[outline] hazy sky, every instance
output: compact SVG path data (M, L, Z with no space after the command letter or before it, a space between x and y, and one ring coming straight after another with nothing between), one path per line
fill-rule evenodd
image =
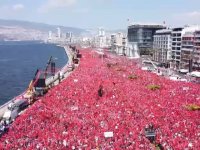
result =
M40 22L51 24L53 24L69 26L85 28L90 28L103 27L109 29L115 29L126 28L128 23L127 20L129 18L130 22L153 23L163 23L164 20L168 25L173 26L189 24L200 24L200 0L0 0L0 19L9 19L24 20Z

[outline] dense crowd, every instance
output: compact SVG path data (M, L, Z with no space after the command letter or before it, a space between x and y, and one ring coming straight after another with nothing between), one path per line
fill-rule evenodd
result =
M58 85L52 88L46 95L36 102L30 107L20 116L16 120L11 126L8 132L0 140L0 149L37 149L44 150L59 149L96 150L141 149L147 150L155 149L156 143L161 145L165 150L179 150L200 149L200 111L187 109L186 106L191 104L200 105L200 85L192 83L170 81L147 71L143 71L139 68L134 60L130 60L122 56L117 56L109 54L101 55L88 49L80 50L82 56L79 67L65 80ZM154 143L150 142L146 137L144 132L145 126L153 123L156 134L156 138Z

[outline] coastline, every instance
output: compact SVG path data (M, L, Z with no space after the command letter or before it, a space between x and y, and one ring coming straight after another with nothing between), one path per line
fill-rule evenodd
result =
M47 79L46 80L46 84L48 85L53 84L53 86L58 85L59 83L59 75L62 71L63 75L63 79L62 77L61 81L65 79L69 76L71 72L68 70L68 66L72 63L72 53L70 51L68 46L63 46L59 45L59 46L64 48L66 55L67 58L68 56L68 60L66 64L61 70L56 73L54 77L50 77ZM25 94L26 94L27 90L26 90L19 95L8 101L2 105L0 107L0 117L4 117L3 116L6 110L7 111L8 109L8 105L13 102L15 102L19 99L23 99Z
M71 72L69 70L69 65L71 65L72 61L72 55L71 51L70 51L68 46L64 46L58 45L56 46L62 47L64 48L67 58L68 56L68 60L66 64L67 65L63 65L65 66L59 70L61 71L59 71L52 77L48 77L50 78L46 79L46 84L47 86L51 86L53 84L54 86L58 84L59 84L59 80L61 80L61 81L68 77ZM61 79L59 78L61 75Z
M66 55L65 50L61 47L56 46L56 44L52 44L35 42L6 42L3 44L0 43L0 68L2 72L1 75L0 79L0 83L2 86L0 88L1 92L0 93L0 106L4 104L18 95L19 95L24 91L26 90L30 82L33 78L35 74L37 69L42 70L44 71L47 66L47 63L51 56L53 57L53 61L55 62L56 66L55 65L56 72L62 68L67 63L68 59ZM48 68L47 72L50 72L49 68Z

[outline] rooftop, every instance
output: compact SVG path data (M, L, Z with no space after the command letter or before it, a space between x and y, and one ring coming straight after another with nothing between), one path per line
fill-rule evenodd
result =
M133 24L128 26L128 28L155 28L160 29L161 28L162 29L167 28L163 25L159 24L152 24L148 23L150 24L146 23L148 24Z
M170 29L164 29L160 30L158 30L157 29L156 34L171 34L172 32L172 30Z

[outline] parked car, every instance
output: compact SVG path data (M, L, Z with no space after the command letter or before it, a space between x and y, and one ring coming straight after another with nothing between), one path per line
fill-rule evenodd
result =
M0 137L5 133L7 132L9 127L7 126L9 125L5 125L7 124L3 122L5 121L1 121L0 124Z
M16 100L15 104L14 102L15 107L18 107L19 109L19 111L21 111L28 107L29 104L27 100L23 99L19 99L21 100Z
M3 117L3 121L4 119L7 123L8 124L12 123L14 121L21 111L25 109L29 105L28 101L23 99L19 99L19 100L14 101L16 102L10 103L9 107L8 105L8 110L4 113Z

